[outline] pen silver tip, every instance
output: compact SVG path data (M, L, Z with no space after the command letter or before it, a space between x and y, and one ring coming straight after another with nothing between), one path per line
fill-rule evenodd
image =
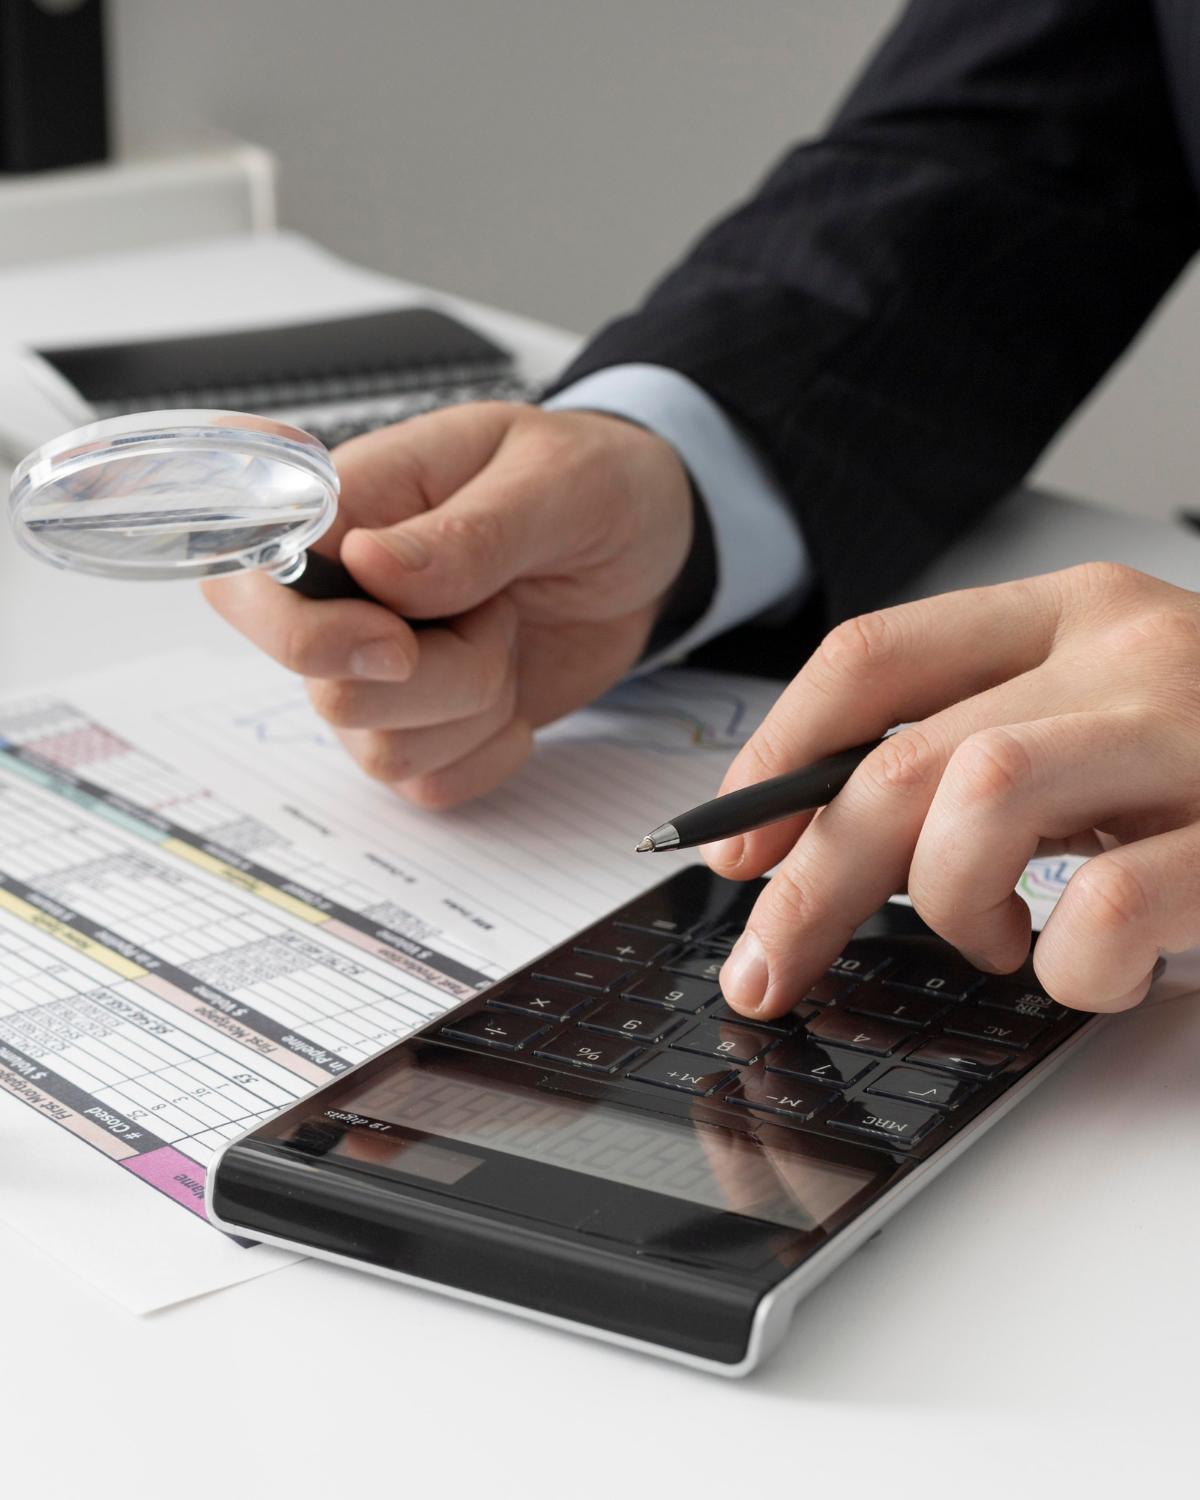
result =
M645 836L635 847L635 852L640 853L653 852L655 848L654 842L650 836Z

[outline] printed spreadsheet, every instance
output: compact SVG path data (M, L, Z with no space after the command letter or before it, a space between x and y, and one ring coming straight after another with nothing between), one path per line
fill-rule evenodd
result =
M462 949L434 948L422 939L426 927L361 883L326 866L309 868L295 845L65 704L47 700L0 711L0 1086L178 1203L202 1214L205 1168L223 1142L487 984L497 971Z

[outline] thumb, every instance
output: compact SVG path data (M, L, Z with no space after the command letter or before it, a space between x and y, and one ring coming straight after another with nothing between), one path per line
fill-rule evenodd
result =
M569 554L571 544L568 507L554 505L555 477L539 474L534 466L497 458L442 504L388 526L350 530L342 542L341 559L369 594L399 613L423 619L461 614L489 600L519 577L526 576Z

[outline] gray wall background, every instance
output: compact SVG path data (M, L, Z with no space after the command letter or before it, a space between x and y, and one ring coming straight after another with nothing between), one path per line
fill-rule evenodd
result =
M338 0L110 0L117 139L127 151L156 153L230 135L266 145L281 159L281 219L355 260L584 331L631 303L707 221L749 189L786 144L816 130L881 31L901 7L897 0ZM1133 353L1071 424L1039 467L1044 482L1151 515L1200 504L1200 282L1191 276L1174 294Z

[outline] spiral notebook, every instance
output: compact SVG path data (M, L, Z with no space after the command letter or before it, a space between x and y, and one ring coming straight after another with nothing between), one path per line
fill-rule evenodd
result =
M524 399L529 389L515 378L511 353L460 321L430 307L412 307L335 319L232 332L37 351L100 417L164 408L214 408L269 413L297 422L331 445L350 436L435 407L472 399Z

